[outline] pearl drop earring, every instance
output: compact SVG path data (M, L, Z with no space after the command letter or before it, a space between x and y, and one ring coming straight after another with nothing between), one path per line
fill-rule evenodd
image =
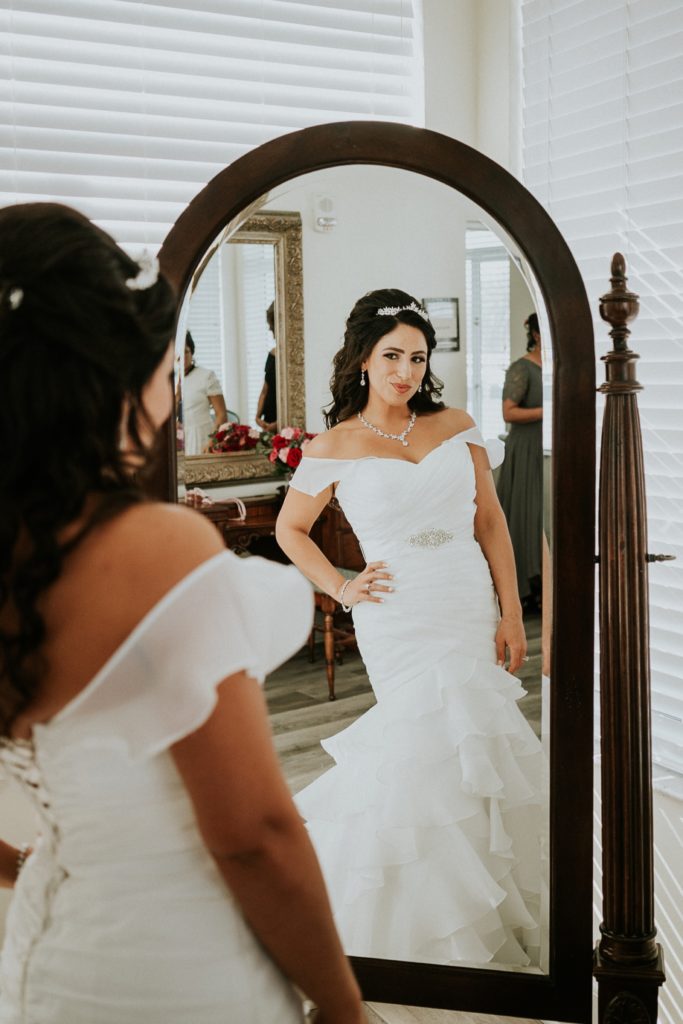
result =
M363 368L361 371L360 385L362 386L366 386L365 370Z
M420 394L423 390L423 385L421 381L420 384L418 388L418 392L420 392Z

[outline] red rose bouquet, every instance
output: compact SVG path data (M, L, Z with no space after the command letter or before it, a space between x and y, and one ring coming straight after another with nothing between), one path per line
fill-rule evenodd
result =
M263 432L259 444L259 448L266 456L271 464L284 475L289 475L297 468L303 456L303 451L315 434L306 432L302 428L284 427L278 433L268 432Z
M250 450L256 448L262 433L256 428L231 422L222 425L210 435L208 453L232 453Z

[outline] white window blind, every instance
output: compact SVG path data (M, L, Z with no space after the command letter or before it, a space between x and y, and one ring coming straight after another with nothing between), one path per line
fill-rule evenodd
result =
M645 390L638 397L644 440L650 551L677 555L677 562L650 566L650 600L653 753L655 761L671 772L683 773L683 437L683 59L683 5L676 0L522 0L524 90L523 159L525 183L544 204L569 243L583 275L595 316L599 355L607 349L607 331L598 314L598 297L608 289L610 255L622 250L628 261L629 284L641 297L641 312L632 327L632 346L641 356L636 373ZM605 372L599 363L599 381Z
M246 385L248 424L255 424L258 399L264 383L264 371L268 354L275 345L275 340L268 327L266 312L275 295L275 273L272 244L244 244L239 246L241 298L242 314L241 319L241 347L244 353L243 371Z
M221 252L219 248L211 259L207 262L192 294L187 321L187 328L190 332L196 347L195 358L197 364L215 372L225 393L225 374L223 353L224 321L222 307L221 268Z
M351 119L373 119L424 124L421 0L129 0L4 0L0 4L0 73L4 81L0 103L0 204L49 199L71 203L125 244L159 245L186 204L217 172L250 149L280 134L319 123Z
M485 438L493 438L503 434L506 428L502 415L502 396L505 374L510 362L510 270L508 253L494 234L483 226L467 228L466 233L466 291L468 410L479 426Z

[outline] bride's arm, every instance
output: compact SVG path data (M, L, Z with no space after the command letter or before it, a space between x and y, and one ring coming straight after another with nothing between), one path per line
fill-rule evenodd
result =
M497 657L499 662L504 664L506 646L510 653L509 672L515 672L519 668L526 653L526 641L522 618L522 610L518 592L514 554L505 517L499 503L485 450L478 446L470 445L476 479L476 511L474 521L475 536L488 562L501 610L501 620L496 636Z
M315 497L299 491L290 486L281 510L277 518L275 531L278 544L303 574L321 590L337 599L341 586L345 582L344 578L326 557L309 535L311 528L332 497L332 486L328 487Z
M301 572L321 590L338 600L342 586L346 581L309 536L311 528L332 496L332 486L313 497L290 487L276 522L276 538L279 545ZM387 572L385 562L368 563L365 569L349 582L344 591L344 605L353 605L361 601L381 603L383 598L374 593L390 592L391 586L375 581L392 579L391 574ZM367 590L368 585L372 585L373 594Z
M222 682L214 711L204 724L171 748L175 762L192 801L200 833L254 933L284 974L321 1008L321 1019L334 1024L360 1024L364 1020L358 986L342 949L335 927L320 868L303 822L291 798L276 758L263 694L257 682L242 671Z

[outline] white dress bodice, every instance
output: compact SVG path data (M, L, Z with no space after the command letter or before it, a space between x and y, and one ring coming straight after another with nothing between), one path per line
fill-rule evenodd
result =
M291 482L291 487L315 495L331 483L336 483L336 496L357 536L367 561L386 559L410 547L437 547L449 541L472 537L475 508L475 473L468 445L472 444L486 448L492 469L502 461L503 447L499 441L484 442L478 429L474 427L454 435L435 447L416 464L399 457L366 457L349 460L304 457Z
M207 720L216 704L216 685L242 669L261 679L305 643L312 617L312 590L298 572L258 558L242 559L227 551L207 561L173 588L146 616L81 693L45 725L34 725L32 742L0 741L0 766L17 780L38 812L40 837L20 876L10 908L0 968L0 1024L184 1024L223 1024L236 1019L262 1024L275 1020L301 1021L299 1001L252 934L198 832L193 807L168 748ZM287 608L287 628L280 628L282 606Z
M493 632L498 613L489 567L474 536L476 480L469 445L485 447L492 467L502 461L503 447L499 441L484 442L478 429L471 428L443 441L416 464L398 458L372 457L349 460L303 458L290 486L314 495L333 482L337 484L335 494L358 539L367 562L385 561L393 576L394 593L386 595L383 605L361 602L353 608L354 623L366 666L376 693L397 685L413 674L422 656L421 646L428 643L433 651L456 649L494 658ZM407 647L393 641L406 638L407 628L421 641Z
M303 458L290 486L314 495L336 482L336 496L356 534L367 562L386 561L395 589L379 603L361 601L353 606L354 631L378 703L353 723L321 743L336 764L295 796L319 856L346 951L357 955L445 963L536 964L539 959L538 907L541 884L542 756L540 745L516 704L524 692L516 679L496 664L495 637L500 614L489 565L475 537L476 477L470 446L485 446L477 428L471 428L442 442L415 465L398 457L349 460ZM502 444L486 444L491 466L501 461Z

